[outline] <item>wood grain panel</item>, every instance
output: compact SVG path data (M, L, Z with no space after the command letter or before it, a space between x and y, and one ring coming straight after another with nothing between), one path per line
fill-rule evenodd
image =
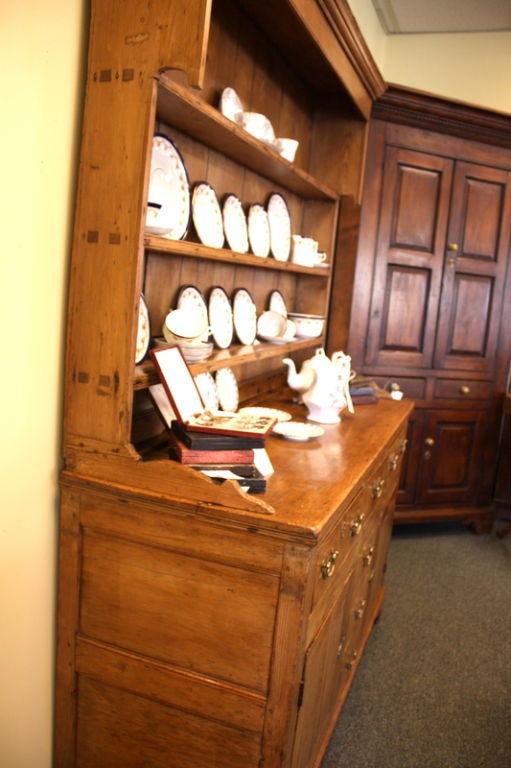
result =
M92 531L85 531L83 543L83 595L81 619L81 630L85 635L158 659L182 666L198 673L210 675L264 692L267 687L279 579L266 574L236 569L224 564L173 553L172 557L163 549L121 540ZM147 632L146 627L157 627L157 631ZM189 605L195 606L192 614L188 609Z
M153 768L217 768L222 765L231 768L257 768L260 752L260 738L258 734L220 724L214 720L195 716L183 710L166 706L159 702L108 686L96 680L82 677L79 683L79 704L77 749L80 756L79 768L124 768L135 765L149 765ZM143 754L143 763L137 758Z

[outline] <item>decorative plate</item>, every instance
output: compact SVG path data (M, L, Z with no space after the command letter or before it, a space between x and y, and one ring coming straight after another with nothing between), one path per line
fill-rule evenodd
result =
M286 304L283 296L281 292L277 290L273 290L270 294L268 306L268 310L276 312L286 318L288 314Z
M136 345L135 364L141 363L148 351L150 340L150 322L147 304L142 293L140 295L139 306L138 323Z
M234 329L232 309L229 298L223 288L216 286L210 290L208 305L209 323L214 341L219 348L224 349L228 348L231 344L233 339Z
M291 222L289 210L285 199L281 194L273 193L268 200L267 208L270 236L271 252L275 259L279 261L288 261L291 249Z
M185 285L180 288L177 299L177 308L199 314L206 324L209 324L208 313L208 308L204 296L198 288L192 285Z
M195 185L192 195L192 216L194 225L198 236L200 240L204 245L215 248L222 248L224 244L224 237L222 213L216 194L213 188L205 182L200 182Z
M219 408L219 403L215 381L212 375L206 371L193 377L205 406L210 411L217 411Z
M216 373L216 386L219 403L221 410L235 413L238 407L239 399L239 394L237 380L231 368L221 368Z
M227 87L221 92L220 103L220 111L225 117L237 123L243 112L243 105L236 91L231 87Z
M292 421L286 422L278 422L273 428L273 433L281 436L287 439L295 441L307 441L318 437L324 434L324 430L322 427L305 423Z
M250 206L248 216L248 234L251 250L254 255L265 258L270 254L270 233L268 215L263 206L258 204L254 204Z
M241 253L247 253L249 248L247 222L245 214L241 202L237 196L233 194L228 194L224 201L222 211L224 231L229 247L234 251Z
M149 181L148 202L153 204L149 221L146 220L146 230L153 234L165 235L172 239L179 240L185 236L189 227L191 205L190 200L190 188L188 176L184 162L176 146L169 138L162 134L156 134L153 138ZM157 210L156 217L153 213Z
M291 420L291 414L285 411L268 407L252 406L254 407L244 407L237 411L241 414L251 415L257 417L261 416L277 418L278 422L282 422Z
M235 332L241 344L246 345L252 345L256 337L257 329L257 313L256 306L249 291L243 288L239 288L234 293L232 307L233 305L233 319Z

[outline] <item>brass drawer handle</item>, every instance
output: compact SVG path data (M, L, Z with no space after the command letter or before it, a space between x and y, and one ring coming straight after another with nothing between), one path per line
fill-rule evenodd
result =
M365 610L366 604L366 600L361 600L357 608L355 609L354 614L355 618L360 619L363 617Z
M466 385L461 385L459 391L461 395L468 395L470 392L470 387Z
M349 670L353 669L358 657L358 651L354 651L352 654L351 658L346 662L345 666L347 670Z
M351 535L356 536L360 534L365 516L365 513L360 513L356 519L352 522L351 527Z
M346 641L346 636L342 636L340 640L339 644L337 648L337 655L338 657L342 655Z
M373 545L368 551L363 558L363 563L364 567L366 567L370 565L372 561L374 554L375 549Z
M400 440L397 447L398 453L403 454L405 453L407 445L408 440L405 438L401 440Z
M394 454L390 456L389 461L389 467L392 472L396 470L399 462L398 454Z
M385 479L379 479L376 483L371 490L371 494L373 501L376 500L382 496L383 491L385 484Z
M321 573L321 578L324 579L331 577L334 572L335 568L335 564L339 553L337 550L332 550L329 555L327 559L322 563L320 567Z

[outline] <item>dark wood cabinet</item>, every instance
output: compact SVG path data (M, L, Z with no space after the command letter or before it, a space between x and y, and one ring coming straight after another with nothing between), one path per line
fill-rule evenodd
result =
M510 330L505 320L509 299L509 261L511 238L511 149L466 137L470 120L485 122L478 110L453 106L450 124L444 114L432 119L433 102L425 96L413 95L415 110L397 109L399 94L391 93L381 110L376 106L370 131L349 344L355 370L374 377L382 388L399 388L417 404L409 432L409 449L400 484L398 520L436 519L450 517L487 518L492 492L490 465L494 469L498 436L497 398L502 394L510 347ZM419 123L421 110L427 130Z

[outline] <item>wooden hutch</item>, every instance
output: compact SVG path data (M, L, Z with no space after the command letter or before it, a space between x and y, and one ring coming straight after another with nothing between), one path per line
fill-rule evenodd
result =
M266 445L275 470L264 495L247 495L231 482L221 485L168 458L155 439L162 428L147 391L157 378L149 361L134 365L140 293L144 291L155 336L181 285L193 284L205 293L214 285L248 288L261 312L272 289L279 289L294 312L328 313L335 286L342 286L353 270L354 237L371 103L384 88L344 1L331 0L92 0L89 58L70 282L61 494L55 764L59 768L157 768L312 768L320 763L384 595L383 577L410 404L386 401L327 426L321 440L297 445L269 436ZM232 191L246 204L265 201L271 191L286 195L295 231L312 235L331 257L332 269L312 268L204 246L192 235L177 242L144 233L152 136L163 131L179 146L192 182L206 179L220 197ZM231 366L239 382L241 401L277 405L304 420L305 412L286 387L282 359L291 355L298 364L321 345L335 348L347 335L347 308L321 339L231 347L192 367L193 374ZM227 85L235 88L248 110L266 113L279 135L297 138L301 144L294 165L226 119L218 109L219 94Z

